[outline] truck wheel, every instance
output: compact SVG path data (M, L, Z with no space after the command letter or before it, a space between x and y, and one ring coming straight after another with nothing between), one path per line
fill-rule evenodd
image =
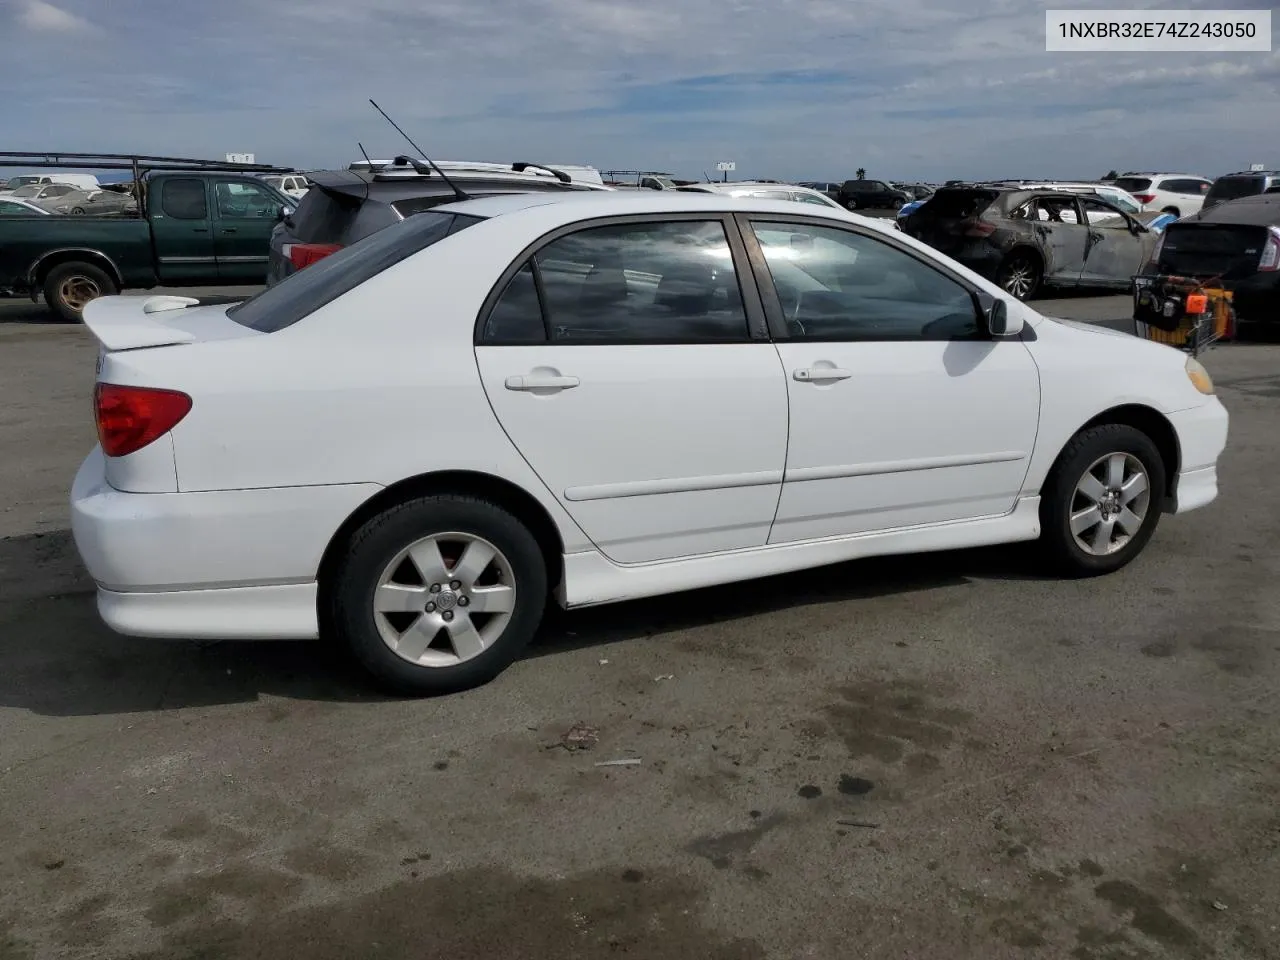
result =
M83 318L83 309L91 301L99 297L113 295L118 292L113 279L101 269L91 264L80 262L59 264L51 270L45 281L43 289L46 304L62 319L69 322L80 322Z

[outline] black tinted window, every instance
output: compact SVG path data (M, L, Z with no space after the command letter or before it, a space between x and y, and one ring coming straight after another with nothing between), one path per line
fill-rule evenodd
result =
M542 311L531 264L527 264L513 276L486 321L483 332L483 339L488 342L501 343L516 343L545 342L546 334Z
M639 223L586 229L553 241L535 255L545 298L545 308L552 340L566 342L734 342L748 339L747 321L726 235L720 221L682 221L659 223Z
M163 182L161 206L163 213L167 216L177 219L199 220L208 219L208 208L204 181L197 179L168 179Z
M1176 193L1199 196L1208 190L1208 184L1196 179L1182 178L1184 179L1171 179L1160 182L1159 189Z
M311 243L340 242L345 230L360 208L360 201L344 194L332 193L319 188L313 188L298 202L293 218L293 234L299 241Z
M1130 193L1139 193L1147 191L1151 184L1151 179L1142 177L1122 177L1114 180L1114 185Z
M971 340L983 337L974 301L967 288L927 264L885 242L843 229L781 222L753 222L753 230L762 247L791 337L798 339L856 341L899 340Z
M1223 201L1262 193L1266 182L1263 177L1223 177L1214 182L1210 190L1210 196L1217 201Z
M244 326L267 333L284 329L397 263L455 232L462 221L469 225L480 222L479 218L448 214L426 213L386 229L314 263L230 309L227 316Z

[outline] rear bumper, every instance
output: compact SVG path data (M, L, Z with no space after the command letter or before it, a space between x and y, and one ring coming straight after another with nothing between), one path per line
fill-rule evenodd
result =
M105 458L96 447L79 469L71 494L72 532L80 556L99 588L99 610L109 627L132 635L213 638L303 638L316 635L315 580L321 556L339 526L364 502L382 488L377 483L185 493L127 493L112 488L105 480Z
M1174 485L1174 495L1170 513L1185 513L1211 503L1218 495L1217 462L1225 448L1229 430L1229 415L1218 399L1214 397L1201 406L1168 415L1178 436L1181 458L1181 466Z

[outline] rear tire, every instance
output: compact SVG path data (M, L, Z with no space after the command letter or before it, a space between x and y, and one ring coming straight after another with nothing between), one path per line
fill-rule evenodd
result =
M63 320L69 322L81 322L83 318L83 308L97 297L114 295L118 292L115 282L107 273L94 265L82 262L70 262L55 266L46 277L43 288L46 304Z
M1105 424L1082 431L1067 444L1042 491L1040 517L1042 530L1040 544L1046 560L1057 574L1075 578L1095 576L1117 571L1133 560L1144 548L1156 530L1165 503L1166 471L1161 455L1150 437L1135 428L1124 424Z
M413 499L373 517L355 532L333 579L329 596L332 627L357 660L385 689L417 696L460 692L492 680L514 661L539 628L547 596L547 565L535 536L516 518L493 503L462 495L439 495Z
M1041 290L1043 278L1043 272L1040 262L1033 254L1023 251L1015 251L1006 257L997 270L996 281L1000 287L1020 301L1030 300Z

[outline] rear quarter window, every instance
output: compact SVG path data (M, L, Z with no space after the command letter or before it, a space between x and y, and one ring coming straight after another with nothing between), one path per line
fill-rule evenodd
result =
M290 275L285 279L228 310L227 317L244 326L265 333L277 332L290 326L385 270L453 233L479 222L481 218L452 214L427 212L398 223Z
M293 218L293 234L300 241L310 243L321 243L338 242L360 210L361 204L357 198L312 187L297 204Z

